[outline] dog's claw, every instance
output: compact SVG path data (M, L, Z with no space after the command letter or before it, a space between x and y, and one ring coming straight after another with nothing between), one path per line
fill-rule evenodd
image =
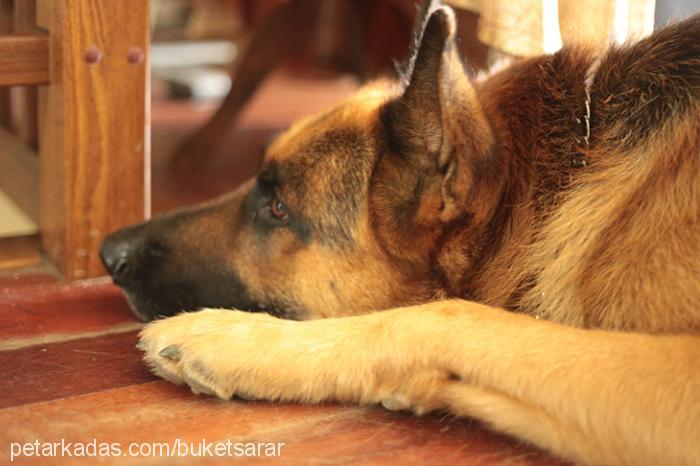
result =
M179 348L175 345L171 345L166 347L159 352L159 356L169 359L173 361L179 361L181 357L181 352Z
M135 347L140 350L143 351L147 351L148 347L147 343L143 340L139 340L136 344Z

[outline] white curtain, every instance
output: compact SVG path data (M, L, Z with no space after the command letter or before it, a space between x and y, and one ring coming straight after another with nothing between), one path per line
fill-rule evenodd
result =
M446 0L453 6L477 12L480 16L478 36L482 42L502 52L516 56L529 56L557 51L564 43L583 42L595 45L603 45L611 41L620 42L649 34L653 30L655 0Z

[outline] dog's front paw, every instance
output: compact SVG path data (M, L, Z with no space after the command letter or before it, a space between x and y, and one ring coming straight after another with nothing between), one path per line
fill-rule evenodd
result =
M430 411L445 405L440 395L446 384L456 383L451 372L438 363L432 338L420 338L425 313L421 307L407 310L387 311L355 317L309 321L282 320L268 315L226 310L209 310L183 314L152 323L142 331L139 346L146 353L144 359L156 374L177 384L186 384L196 393L203 393L229 399L235 396L246 399L297 401L311 403L329 400L367 404L381 403L390 409L411 409L418 412Z
M273 341L278 328L288 323L268 315L226 310L204 310L196 313L185 313L149 324L141 333L138 347L145 352L144 360L156 374L178 385L187 384L195 394L203 393L229 400L234 394L244 398L254 398L258 396L249 385L250 379L248 372L255 368L255 355L264 350L264 343Z

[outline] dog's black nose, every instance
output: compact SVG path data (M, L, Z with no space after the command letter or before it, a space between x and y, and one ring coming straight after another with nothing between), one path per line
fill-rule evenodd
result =
M100 257L105 267L117 285L125 285L132 270L132 257L137 246L133 239L117 232L104 239L100 248Z
M130 289L143 283L144 276L149 274L158 264L166 252L162 242L155 240L149 226L151 222L141 224L122 229L111 234L104 239L99 251L102 262L113 279L114 283L123 288Z

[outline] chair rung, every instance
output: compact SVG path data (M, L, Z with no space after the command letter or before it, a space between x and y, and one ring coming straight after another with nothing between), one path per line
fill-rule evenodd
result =
M0 86L46 84L49 80L49 50L48 35L40 33L16 34L0 35Z

